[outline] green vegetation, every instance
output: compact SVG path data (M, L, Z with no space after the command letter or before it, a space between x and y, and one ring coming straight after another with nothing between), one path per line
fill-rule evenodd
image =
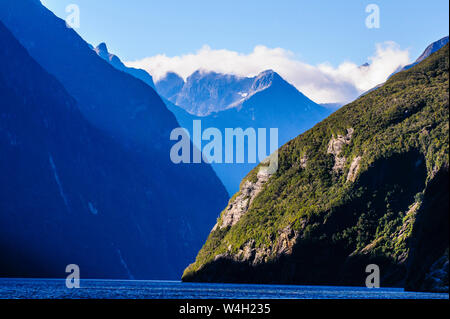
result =
M247 213L232 227L214 230L199 253L195 262L186 269L184 276L190 276L214 260L215 256L225 253L235 254L250 240L255 240L255 247L273 247L282 229L289 226L300 234L298 241L320 241L328 243L330 247L340 247L350 254L368 253L398 261L403 260L408 253L408 244L415 218L415 213L420 205L427 184L440 169L448 170L449 152L449 91L448 72L449 62L448 45L416 66L393 76L380 88L343 107L325 120L279 149L279 168L252 203ZM349 128L354 129L350 143L344 145L340 155L346 158L342 171L333 171L335 157L327 152L329 141L338 135L346 135ZM346 181L352 161L356 156L361 156L355 182ZM258 166L244 179L254 182L257 178ZM307 158L306 168L302 168L299 161L305 154ZM380 183L375 183L380 176L384 176ZM272 258L276 258L276 251L272 250Z

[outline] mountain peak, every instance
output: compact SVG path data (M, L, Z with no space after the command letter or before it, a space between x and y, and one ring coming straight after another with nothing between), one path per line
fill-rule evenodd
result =
M200 70L197 70L190 75L188 76L187 81L189 81L189 79L198 79L204 77L206 75L210 75L215 73L211 71L202 70L198 69Z
M258 75L261 76L270 76L274 74L276 74L276 72L271 69L266 69L268 70L263 71Z
M256 91L260 91L265 89L269 87L275 83L281 83L286 82L279 74L274 71L270 69L262 72L255 77L254 80L252 88Z
M255 80L259 80L264 79L270 81L278 80L282 80L282 77L272 69L268 69L258 74L255 78Z
M100 53L101 52L109 53L108 50L107 46L105 42L103 42L99 44L96 48L96 51L97 49Z
M176 73L172 71L169 71L161 78L154 84L159 94L164 97L170 101L174 100L174 96L181 91L185 83L183 79Z
M112 61L113 57L114 57L113 55L109 53L107 46L105 42L103 42L98 45L98 46L94 48L94 51L102 58L107 61Z
M172 71L170 71L166 73L160 80L171 79L182 79L180 75Z
M224 79L229 78L239 78L236 76L231 74L227 74L221 73L214 71L202 69L199 69L194 72L188 77L187 82L195 80L206 80L220 78Z

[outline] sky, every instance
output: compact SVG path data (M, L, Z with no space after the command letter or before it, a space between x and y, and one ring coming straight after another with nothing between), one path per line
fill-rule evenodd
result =
M420 0L348 0L344 1L326 0L317 1L289 0L268 1L264 0L192 0L188 1L174 0L41 0L43 4L61 18L67 17L66 8L69 4L76 4L80 10L80 27L75 30L88 42L94 45L105 41L110 51L132 66L144 68L158 80L168 71L175 71L185 78L197 68L235 74L243 76L252 76L266 69L273 69L316 102L347 102L362 92L382 82L397 68L416 59L428 44L449 34L449 1L439 0L424 1ZM367 28L365 19L374 12L365 12L368 4L376 4L379 9L379 28ZM367 61L371 64L369 68L358 68Z

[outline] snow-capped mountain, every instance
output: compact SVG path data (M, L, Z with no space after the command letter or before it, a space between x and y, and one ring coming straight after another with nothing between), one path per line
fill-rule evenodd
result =
M282 81L281 77L276 73L271 70L265 71L254 77L241 77L234 75L199 70L195 72L187 78L186 82L180 77L174 73L169 73L156 83L156 88L161 95L173 103L181 107L193 115L205 116L228 109L241 106L246 101L250 99L253 95L266 89L276 81Z

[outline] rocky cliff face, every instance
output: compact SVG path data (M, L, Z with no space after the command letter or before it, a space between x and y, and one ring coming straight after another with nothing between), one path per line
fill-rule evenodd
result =
M242 181L240 190L230 201L194 262L184 272L183 281L274 283L365 286L365 266L375 263L381 268L381 286L401 286L411 290L448 291L448 157L449 151L448 98L448 45L409 70L396 74L383 86L339 110L313 128L283 146L279 151L279 170L262 183L258 180L258 166ZM259 182L258 192L252 191Z

